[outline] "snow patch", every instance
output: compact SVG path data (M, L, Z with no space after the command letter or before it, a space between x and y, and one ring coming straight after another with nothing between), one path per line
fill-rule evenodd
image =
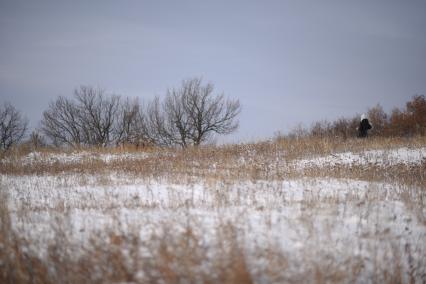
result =
M331 167L340 165L347 166L358 166L375 165L381 167L398 165L413 166L426 162L426 147L413 149L403 147L398 149L386 150L372 150L359 153L346 152L334 154L328 156L311 158L312 159L302 159L294 161L291 165L295 168L301 170L306 168L317 167L331 166Z

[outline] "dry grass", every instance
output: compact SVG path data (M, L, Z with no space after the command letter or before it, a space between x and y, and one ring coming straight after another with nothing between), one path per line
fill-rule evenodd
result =
M242 247L244 236L233 223L225 222L216 230L216 241L212 247L207 248L201 235L194 231L195 223L188 225L183 231L177 232L175 224L166 222L157 225L161 233L154 233L149 241L141 241L137 228L124 232L113 230L90 235L90 244L84 247L76 247L68 241L68 231L63 220L58 219L53 226L55 236L49 244L46 257L38 257L36 252L31 251L30 240L22 239L9 227L1 227L1 248L0 283L160 283L297 283L304 282L327 283L358 282L360 273L365 273L365 260L360 256L347 257L342 260L326 251L318 255L312 255L309 247L302 251L303 257L292 264L294 256L282 252L272 244L268 249L258 248L251 252L252 256L248 257ZM389 250L385 256L379 256L383 251L372 245L370 249L377 258L374 270L370 275L370 281L385 283L406 283L405 269L401 268L403 260L397 241L391 240L379 235L374 237L388 244ZM251 258L263 259L264 269L254 266L248 262ZM412 268L409 279L420 280L422 276ZM382 259L392 259L392 266L383 267ZM2 224L7 224L7 212L2 210ZM74 250L83 251L77 258L73 253ZM310 216L305 216L304 222L310 222ZM406 246L406 254L410 255L410 247ZM190 219L190 223L197 220Z
M126 233L115 230L94 234L89 237L90 245L82 248L69 243L67 234L66 221L59 219L52 226L54 233L54 239L48 244L47 255L43 258L37 257L37 253L31 251L30 241L19 237L13 230L10 222L10 218L6 203L6 196L1 196L0 213L1 222L0 237L0 283L157 283L252 283L253 281L246 264L244 254L237 238L237 232L231 223L225 224L218 231L217 255L209 256L207 250L203 245L201 238L192 232L192 227L188 226L183 232L177 233L172 230L174 224L159 224L162 234L153 234L149 242L140 242L137 227ZM73 250L83 249L83 253L78 258L73 254Z
M306 232L310 239L320 243L328 239L339 224L330 223L325 236L318 236L315 222L317 213L331 218L343 206L366 208L365 212L373 212L364 219L372 219L377 206L385 199L402 201L426 226L424 211L426 204L426 161L417 166L393 165L385 167L379 165L355 166L339 165L310 167L300 172L290 166L293 160L345 152L361 152L374 149L389 150L400 147L417 148L426 146L426 137L416 137L411 139L393 138L355 139L351 140L304 138L298 139L278 138L273 141L247 144L180 149L138 148L127 147L108 149L83 149L68 152L69 156L89 151L91 157L84 157L71 164L59 161L24 164L21 159L29 153L25 150L9 153L0 164L0 174L4 176L45 175L79 177L78 184L95 184L105 186L112 184L110 173L121 174L143 180L158 180L187 185L203 180L214 196L212 204L200 205L188 200L175 199L166 209L186 216L184 225L168 219L158 223L153 221L144 225L155 227L148 240L140 238L141 227L122 229L118 226L89 234L87 245L71 243L68 215L73 209L85 210L98 209L114 216L114 210L121 207L138 210L157 210L161 206L134 198L122 203L111 196L109 201L101 204L52 204L50 208L24 206L12 213L8 206L5 187L0 189L0 283L254 283L290 283L305 282L326 283L359 282L359 274L367 274L372 282L393 283L426 281L419 267L423 262L414 261L415 249L409 244L405 245L388 234L386 230L379 229L372 235L368 232L359 232L359 245L367 244L366 251L371 252L374 271L366 271L365 262L361 255L350 255L342 260L329 251L307 246L300 249L300 255L295 256L281 250L271 240L266 247L258 245L247 251L247 231L241 229L240 217L224 219L211 231L205 231L192 210L209 209L215 212L253 203L249 209L268 216L270 208L255 203L256 196L231 196L228 189L233 182L242 180L254 182L284 180L303 177L316 178L348 178L399 184L404 190L386 195L370 189L364 196L348 195L343 199L336 197L305 196L297 206L301 215L294 221L294 231ZM33 240L22 236L13 228L12 214L24 219L41 210L58 217L50 226L54 236L49 243L46 255L42 256L33 248ZM142 159L105 161L97 157L106 154L127 154L148 153ZM56 149L41 149L41 157L64 153ZM273 210L282 210L291 204L282 203ZM205 237L207 233L214 236L207 246ZM384 267L383 259L392 259L390 266ZM260 267L253 260L263 260L264 265ZM96 176L95 181L86 181L87 176Z
M309 137L300 139L278 138L274 141L262 142L254 144L245 144L221 146L208 146L196 148L180 149L173 149L151 148L138 149L130 147L120 148L96 148L64 152L69 155L83 153L90 153L89 157L84 157L73 163L63 162L59 159L49 163L44 162L20 163L24 153L12 153L0 163L0 174L21 175L36 175L68 173L103 174L113 171L134 175L135 177L164 178L174 181L187 181L191 179L250 180L264 179L269 180L291 178L303 176L326 176L356 178L367 180L401 182L426 186L425 171L426 161L421 165L409 167L399 165L390 167L385 170L373 164L366 167L348 167L344 165L313 167L302 172L296 171L287 165L296 159L308 158L333 154L341 152L350 152L357 153L373 149L389 150L400 147L417 148L426 146L426 137L417 137L409 139L397 138L350 139L346 140ZM128 154L146 153L147 157L133 160L121 159L107 162L96 157L103 154ZM60 153L57 149L46 149L40 152L42 157Z

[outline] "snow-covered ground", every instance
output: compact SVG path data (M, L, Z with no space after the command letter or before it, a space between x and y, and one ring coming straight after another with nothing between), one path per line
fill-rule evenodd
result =
M297 169L302 169L312 167L334 166L338 165L349 166L365 166L372 165L381 167L399 165L404 165L408 166L413 165L417 165L426 162L426 147L418 148L411 148L402 147L397 149L387 150L374 150L364 151L360 153L344 152L325 156L306 159L302 159L294 161L293 164Z
M96 154L89 152L81 151L76 152L62 153L48 153L32 152L16 161L4 160L3 163L14 162L18 162L23 165L46 164L56 164L54 163L71 164L99 160L107 163L119 160L140 160L145 159L151 156L150 153L141 152L135 153L118 153L114 154L106 153L100 153Z
M403 282L425 283L426 279L426 210L423 189L396 183L374 182L350 179L316 178L302 178L286 180L225 181L221 180L202 180L189 184L132 177L114 172L107 176L99 175L64 174L43 176L22 176L0 175L0 187L7 195L13 230L30 242L30 249L43 258L60 230L73 248L72 253L77 257L84 252L93 236L108 239L108 232L112 231L122 235L137 234L146 250L140 249L141 258L155 257L148 250L156 247L156 240L167 238L176 241L189 227L197 242L197 246L206 250L205 261L200 266L200 270L208 272L223 240L220 232L227 226L233 227L253 279L260 283L291 281L313 282L319 273L330 276L329 281L366 283L371 282L385 282L398 277ZM388 151L369 151L361 153L343 153L322 157L293 161L293 166L302 170L307 167L342 164L349 165L365 165L372 164L384 167L397 164L419 165L426 160L426 148L411 149L401 148ZM144 159L145 154L134 156L97 156L108 161L115 159ZM27 162L52 159L33 154L26 157ZM62 162L71 162L79 158L64 156L54 157ZM140 282L146 281L144 273L139 273Z
M411 271L416 278L426 274L426 227L412 210L398 198L405 189L394 185L351 180L319 179L306 179L275 182L264 181L229 184L194 184L187 186L138 180L131 184L120 185L120 180L116 179L113 185L99 186L94 179L84 186L72 185L73 176L30 177L1 177L2 187L8 189L13 228L22 236L32 241L32 249L43 256L48 246L55 238L55 225L58 221L69 241L78 247L86 245L90 237L109 228L125 234L127 230L137 230L142 241L148 241L154 236L160 237L166 227L177 233L184 231L188 223L205 246L213 246L218 230L223 224L230 223L237 229L251 268L259 273L259 280L271 280L264 269L268 262L268 255L261 254L272 247L275 251L287 257L290 265L283 273L285 277L304 274L302 268L309 269L323 258L327 258L337 267L342 269L350 261L360 261L365 266L356 279L361 282L371 278L377 269L390 272L395 268L394 257L398 256L407 280Z
M316 166L332 166L337 165L360 166L370 165L385 166L389 166L401 164L406 165L417 165L426 161L426 147L414 148L401 147L399 148L384 150L370 150L357 153L347 152L338 153L330 155L313 157L291 161L290 166L300 169ZM77 152L59 153L50 153L32 152L16 160L4 159L0 161L2 163L19 163L23 165L50 164L73 164L98 160L107 163L118 161L133 161L174 155L169 151L141 152L127 153L129 152L117 153L95 153L83 151L75 151ZM257 154L249 151L243 156L238 159L238 163L242 164L253 161ZM282 159L286 154L277 152L277 158Z

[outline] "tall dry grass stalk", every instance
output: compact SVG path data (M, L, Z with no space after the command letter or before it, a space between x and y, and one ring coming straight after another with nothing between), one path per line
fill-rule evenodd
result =
M53 162L35 161L28 163L22 163L23 156L19 154L12 155L0 161L0 173L13 175L70 173L103 174L113 171L141 177L165 179L187 182L192 179L215 179L226 180L257 179L276 180L304 176L326 176L356 178L368 180L397 181L425 186L425 175L426 159L422 164L413 166L397 165L392 165L384 170L380 166L373 164L363 166L325 165L310 168L303 171L298 171L291 167L291 162L297 159L310 158L335 154L341 152L363 153L363 151L379 149L385 151L400 147L417 148L426 146L426 137L404 138L392 138L350 139L344 140L325 138L307 137L309 138L277 138L276 140L251 144L243 144L219 146L208 146L184 149L158 148L151 148L142 150L131 148L96 148L70 152L67 155L78 155L83 152L88 154L74 162L61 162L60 157ZM119 159L107 161L100 159L100 155L118 155L126 153L136 154L145 153L146 157L135 159ZM58 153L57 149L41 152L41 157L48 157Z
M178 230L172 219L154 225L158 229L147 242L140 239L140 232L144 228L135 228L125 231L114 229L93 233L88 236L89 244L76 247L70 243L67 215L73 208L63 202L48 208L23 208L14 213L21 217L45 210L59 218L50 226L54 236L48 246L46 255L42 257L31 249L32 240L23 238L14 230L5 189L0 187L0 283L197 283L308 282L327 283L358 282L358 274L365 273L364 261L360 255L341 260L325 251L313 256L310 248L300 249L307 254L300 259L279 250L271 242L268 249L252 249L249 256L246 248L245 233L234 223L223 220L222 224L213 230L214 242L208 248L198 228L197 218L189 213L183 230ZM58 161L50 162L44 160L27 163L21 162L28 152L12 152L0 162L0 174L16 176L23 175L59 175L73 174L84 182L84 175L99 175L98 184L107 186L112 182L111 173L149 180L153 179L188 185L201 180L216 187L211 210L216 211L244 205L232 199L227 191L230 183L241 180L257 182L261 180L271 181L305 177L331 177L360 179L370 181L384 181L403 185L403 190L393 194L426 225L424 210L426 203L426 161L418 165L390 165L385 167L373 164L363 166L331 165L313 166L300 171L292 167L291 162L296 160L345 152L361 152L374 149L387 150L400 147L417 148L426 146L426 137L418 137L407 139L397 138L349 139L311 138L283 138L259 143L178 149L149 148L141 151L148 154L141 159L118 159L107 162L99 158L100 155L141 153L140 149L129 147L113 149L107 148L83 149L67 153L74 156L86 151L90 154L72 163ZM378 241L386 241L390 249L385 258L393 258L392 267L382 267L379 260L374 260L376 270L371 273L372 281L398 283L410 280L422 279L412 259L413 249L409 244L401 252L399 239L386 238L386 232L377 232L377 236L361 235L359 239L378 238L369 249L376 258L380 259ZM297 224L301 230L306 230L311 238L322 238L316 235L313 215L329 207L339 211L339 203L344 207L349 205L372 207L387 196L369 190L364 196L348 195L343 200L336 197L320 198L315 196L305 197L298 205L301 211ZM159 205L144 204L136 198L125 206L113 202L99 205L104 212L109 212L120 206L130 209L158 210ZM176 201L168 209L174 212L196 209L190 200ZM40 155L47 157L63 153L56 149L44 149ZM265 206L253 204L251 209L261 214L268 211ZM253 267L252 258L264 259L264 268ZM275 210L284 210L287 205L283 200L283 205ZM292 274L282 273L292 268ZM411 267L406 268L402 264L407 262ZM305 269L298 269L298 265L303 265ZM76 209L90 209L83 206ZM76 257L74 251L80 252ZM256 201L254 194L251 200Z

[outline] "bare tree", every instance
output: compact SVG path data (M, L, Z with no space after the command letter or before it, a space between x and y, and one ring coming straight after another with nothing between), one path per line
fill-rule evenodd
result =
M83 124L80 117L77 105L69 99L59 96L56 101L49 104L48 110L44 111L41 123L41 131L57 146L64 144L71 146L77 146L84 142L83 135Z
M310 131L310 135L317 137L324 138L330 135L331 130L332 126L330 122L326 120L322 120L324 121L319 121L314 123L311 127Z
M104 91L98 88L94 88L89 86L82 86L74 91L74 100L60 97L49 105L49 109L44 112L41 124L43 133L56 145L66 144L70 146L91 145L106 146L115 140L113 130L115 125L120 104L120 97L115 95L106 95Z
M380 136L384 136L387 126L388 122L388 118L381 105L379 104L378 104L374 107L369 109L367 115L373 127L372 131L372 135Z
M195 78L182 83L181 88L168 90L166 97L162 102L158 97L141 107L137 100L132 101L128 99L121 101L121 97L114 95L108 95L101 89L88 86L83 86L75 91L73 100L60 97L54 102L49 105L49 109L44 112L41 125L43 133L56 145L66 144L71 146L86 145L92 145L105 146L113 143L154 144L165 146L172 146L177 145L184 147L191 145L199 145L207 140L214 134L227 134L239 128L236 118L240 111L239 101L226 99L223 95L213 95L213 84L202 86L201 79Z
M147 129L146 133L150 141L154 144L164 146L181 145L180 140L176 138L176 129L173 121L170 115L167 114L164 109L165 109L164 104L161 104L160 100L157 96L152 102L149 102L141 113L144 115Z
M27 128L28 124L28 120L22 117L21 113L12 105L9 103L5 103L0 109L0 150L7 150L11 147L17 144L22 140L25 135Z
M358 117L360 116L355 116L352 118L340 118L334 121L330 129L332 137L339 137L343 139L343 140L347 140L348 138L352 138L357 136L357 128L359 124L359 120Z
M36 150L47 145L44 138L40 133L38 130L33 130L29 138L28 143L33 150Z
M191 134L193 126L192 123L189 109L187 109L186 103L187 89L182 89L180 90L169 90L167 95L163 104L164 113L165 117L165 127L164 131L166 132L168 139L170 139L173 144L177 144L185 148L188 144L188 140L191 139Z
M148 129L146 123L146 115L142 112L142 108L141 108L137 99L131 100L127 99L120 104L119 110L117 114L117 120L115 124L114 131L114 139L117 144L133 144L137 146L144 144L148 144L151 142L148 133Z
M182 82L181 88L168 90L168 92L162 107L163 120L161 125L164 136L173 143L185 147L191 144L196 146L208 140L214 134L230 134L238 128L238 122L236 118L241 109L239 101L235 100L225 99L224 95L213 95L214 86L210 83L203 86L201 78L194 78Z
M105 146L109 144L114 140L113 133L114 126L119 108L120 102L120 97L115 95L106 96L104 90L87 86L82 86L74 93L77 103L77 105L85 142L90 145L94 145Z

